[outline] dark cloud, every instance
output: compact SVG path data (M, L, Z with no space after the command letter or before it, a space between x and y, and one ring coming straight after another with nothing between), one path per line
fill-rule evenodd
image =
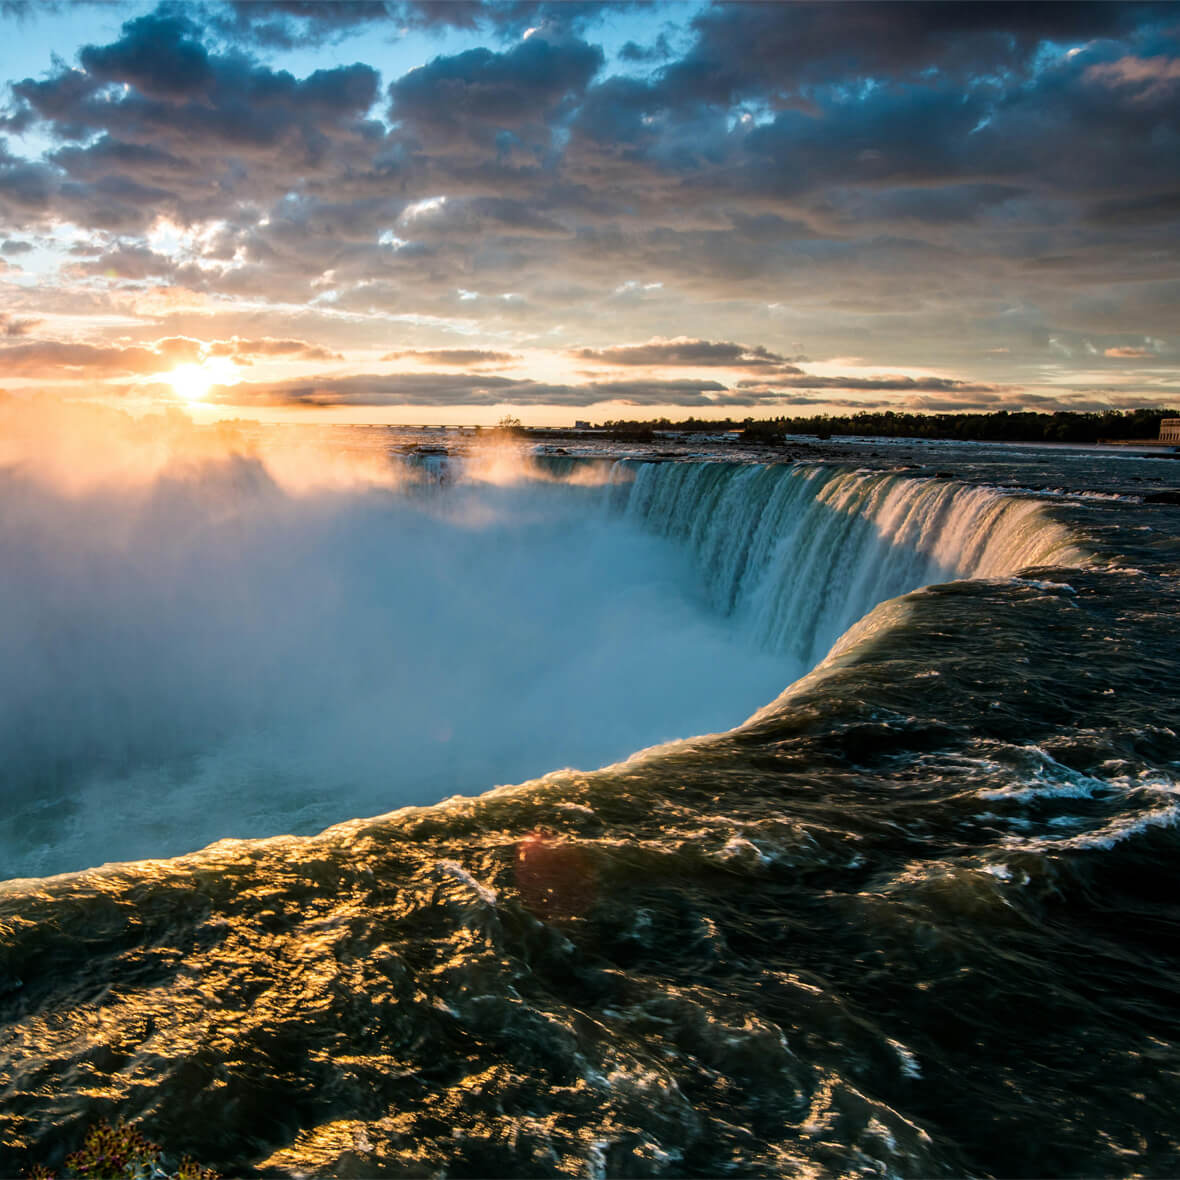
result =
M0 207L9 210L14 219L19 219L22 214L34 214L48 209L55 188L56 178L51 170L44 165L17 160L3 159L0 163Z
M623 401L638 405L680 404L702 406L715 404L717 396L729 394L725 386L712 381L593 382L581 385L553 384L495 376L476 377L469 373L439 374L355 375L266 383L247 383L216 387L214 399L230 404L252 404L330 406L426 405L435 407L513 405L553 405L586 406L609 401Z
M1125 198L1110 198L1095 202L1086 209L1086 219L1094 223L1117 226L1124 225L1153 224L1157 222L1180 221L1180 190Z
M20 319L4 314L0 314L0 329L6 337L13 338L23 337L42 321L35 319Z
M391 21L393 5L377 0L341 0L331 3L296 0L236 0L223 10L213 13L213 26L224 36L273 48L290 49L300 46L317 45L377 23Z
M152 277L157 278L174 275L178 268L171 259L143 245L124 243L110 251L74 264L70 268L72 273L83 276L94 275L133 280L140 280Z
M560 37L579 33L604 16L644 5L645 0L613 0L609 3L574 0L233 0L228 6L210 12L210 24L221 36L244 43L282 49L318 46L357 34L378 33L387 28L395 36L406 30L434 33L450 30L486 30L488 34L499 39L517 38L532 27Z
M883 392L924 392L957 393L974 395L987 394L1002 394L1011 392L1010 388L947 378L884 375L867 377L847 376L819 376L806 374L797 376L776 377L768 381L742 381L737 384L739 389L761 389L769 391L774 389L837 390Z
M13 20L21 24L30 23L40 17L50 13L72 12L87 8L109 8L112 0L0 0L0 18Z
M777 386L741 382L733 389L709 380L588 382L583 384L555 384L507 378L474 378L469 375L430 375L421 377L355 376L306 381L223 387L218 399L232 403L304 404L325 407L337 405L429 405L438 407L512 405L548 405L582 407L616 401L637 406L678 405L694 408L800 404L863 406L865 402L850 398L812 397ZM968 402L972 405L1002 404L1013 390L950 380L891 378L868 379L838 378L830 385L823 379L802 388L940 395L945 403Z
M108 46L84 46L79 56L82 65L94 83L113 82L131 85L144 95L170 97L207 92L213 83L214 75L209 55L200 41L201 31L198 26L175 11L159 10L124 23L122 39Z
M971 184L947 184L936 187L903 187L881 190L875 188L849 189L829 197L831 212L848 226L860 224L891 224L913 222L928 226L953 225L977 221L1006 203L1028 194L1028 189L1011 185L975 183Z
M457 236L486 238L497 233L508 235L561 235L569 232L560 222L547 215L532 202L497 196L451 197L429 202L424 209L420 203L410 203L402 212L397 233L418 239L415 244L420 248L428 244L435 246L454 241Z
M576 39L554 44L538 34L499 54L482 47L449 57L437 57L427 65L414 69L390 85L391 117L407 124L418 132L448 139L469 137L494 143L497 133L520 131L529 124L547 124L559 113L563 100L580 94L605 61L601 49Z
M797 96L808 87L863 79L913 81L934 72L955 79L995 75L1003 71L1028 71L1046 41L1067 46L1132 34L1144 24L1167 25L1180 11L1174 3L1134 3L1123 0L1066 5L1035 0L961 0L955 3L921 0L887 2L848 0L843 3L717 3L695 18L697 41L684 58L670 65L659 80L668 105L693 105L703 102L726 105L755 96L781 100Z
M496 0L489 0L485 5L485 18L501 35L519 37L529 28L536 28L555 35L582 35L587 28L601 19L629 10L655 7L657 0L508 0L507 4Z
M652 44L647 46L642 46L634 41L629 41L624 44L619 51L619 55L623 60L631 62L643 62L664 61L674 55L665 33L660 33Z
M214 54L202 43L202 28L172 7L163 8L125 23L121 38L106 46L84 46L79 55L81 70L59 65L46 79L17 81L12 88L17 105L9 120L43 120L64 146L49 156L49 165L0 157L0 208L58 208L61 215L84 225L131 230L163 212L182 221L221 216L236 201L269 201L314 176L369 161L378 127L365 119L378 94L378 72L364 63L319 70L301 80L238 53Z
M1112 390L1055 391L1046 393L1015 390L999 392L950 391L945 393L916 393L897 399L893 404L911 411L930 412L956 412L990 411L999 409L1041 411L1103 412L1114 408L1128 408L1163 403L1151 393L1129 393Z
M242 42L279 49L320 46L326 41L337 41L355 33L376 32L383 25L396 32L402 29L439 30L449 28L474 29L488 21L489 7L480 0L236 0L210 16L212 25L222 36Z
M113 170L163 173L184 168L184 160L152 144L127 143L104 134L100 139L85 148L66 147L50 154L48 158L75 178L84 179L101 176Z
M615 346L598 350L586 348L574 350L571 354L583 360L626 366L718 366L749 369L774 368L779 372L796 373L802 372L791 363L794 359L771 352L762 346L746 346L730 342L685 338L666 340L657 338L641 345Z
M473 367L492 364L509 364L521 360L517 354L481 349L431 349L397 351L381 356L383 361L413 360L421 363L437 365L454 365L464 367Z
M215 400L231 404L307 405L311 406L354 405L380 406L393 404L447 406L467 404L488 405L513 400L505 395L521 383L495 376L474 380L470 374L446 374L353 375L274 382L257 382L215 387L210 396Z
M973 221L1017 196L1051 188L1075 198L1095 197L1120 177L1115 209L1099 204L1097 214L1116 215L1131 202L1142 202L1128 187L1155 193L1130 212L1154 213L1180 183L1176 146L1179 77L1174 39L1171 52L1139 57L1100 38L1126 35L1128 44L1149 45L1153 34L1180 24L1178 5L842 4L724 4L698 18L698 42L685 57L646 78L609 78L590 88L573 124L570 162L601 176L630 172L633 190L658 192L681 204L687 187L700 200L809 202L816 224L844 232L849 224L910 220L938 225ZM682 178L678 191L666 187L672 175Z

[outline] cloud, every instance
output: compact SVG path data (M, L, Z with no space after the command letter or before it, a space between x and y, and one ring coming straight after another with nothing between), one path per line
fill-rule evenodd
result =
M514 405L553 405L586 406L609 401L623 401L638 405L682 404L700 406L716 404L717 395L729 395L725 386L713 381L669 381L593 382L580 385L553 384L498 376L476 376L469 373L447 374L407 374L403 373L341 376L265 383L243 383L214 390L214 399L231 404L303 405L320 407L349 405L360 406L410 405L436 407Z
M977 222L996 212L1005 203L1029 195L1029 189L1021 186L983 183L942 184L936 187L899 187L881 190L869 187L862 189L847 189L831 197L831 213L846 225L914 223L920 226L949 226Z
M1145 224L1180 220L1180 192L1147 193L1129 198L1111 198L1093 202L1086 208L1086 219L1094 223L1115 226Z
M1011 387L992 385L948 378L930 377L911 377L899 375L877 375L868 377L848 376L819 376L807 374L799 376L776 377L766 381L740 381L737 387L743 389L790 389L823 390L831 389L882 392L931 392L965 394L1003 394L1012 392Z
M122 39L108 46L85 45L79 55L82 66L96 82L115 82L133 85L141 94L171 97L207 92L212 85L214 76L209 54L200 42L200 30L193 22L173 12L166 12L162 9L124 23Z
M481 47L448 57L438 57L426 65L410 71L388 87L391 100L390 116L431 137L447 139L472 138L509 145L512 133L520 134L528 125L549 123L557 114L563 99L580 94L605 60L601 49L576 39L552 44L541 36L530 37L502 54Z
M1103 355L1109 358L1124 359L1153 358L1156 354L1152 349L1144 347L1119 346L1106 348Z
M666 33L661 32L651 45L643 46L632 40L625 43L619 51L619 55L623 60L631 62L642 62L663 61L673 56L673 52L669 43Z
M674 339L656 338L640 345L614 346L603 349L584 348L573 350L571 355L583 360L622 366L718 366L749 369L773 367L786 374L803 372L792 364L793 359L772 352L761 346L747 346L729 342L678 337Z
M112 278L139 280L148 278L179 277L177 264L174 260L143 245L124 243L112 250L104 253L95 258L89 258L71 265L70 272L80 276L106 276ZM186 277L200 281L199 272Z
M207 355L231 357L240 363L250 363L257 357L292 359L316 361L334 361L343 359L342 354L300 339L242 338L236 336L227 340L215 340L206 347Z
M172 170L184 167L184 161L178 156L152 145L126 142L105 134L86 148L66 147L51 154L49 158L74 177L80 179L89 179L102 176L112 169L147 172Z
M153 351L159 354L169 365L194 363L201 358L204 348L200 341L189 337L179 336L157 340L153 347Z
M175 361L143 347L98 346L84 343L45 340L0 348L0 371L15 376L45 377L53 374L76 375L91 373L99 375L151 374L163 372L173 368Z
M47 165L0 158L0 206L50 209L79 224L134 231L164 212L181 223L224 215L236 200L268 200L289 191L295 179L360 162L359 151L370 157L377 127L364 118L378 95L378 71L363 63L318 70L301 80L236 53L214 54L203 44L204 29L169 6L126 22L118 39L106 46L86 45L79 51L80 69L58 65L46 78L16 81L11 88L17 104L9 119L25 124L40 120L64 146L49 155Z
M0 348L0 369L11 375L36 377L93 375L101 377L127 375L153 375L170 371L178 365L198 363L209 357L229 357L241 364L249 364L259 357L315 361L342 360L342 355L301 340L264 338L204 341L183 335L160 338L145 345L114 345L106 346L56 340L42 340ZM6 319L0 320L7 336L23 336L36 321L23 322Z
M39 319L18 319L6 314L0 313L0 329L6 337L12 338L24 336L41 322Z
M1161 55L1148 58L1127 56L1112 62L1098 63L1088 67L1084 76L1086 81L1099 83L1109 88L1128 91L1132 101L1154 102L1160 100L1173 100L1180 90L1180 60Z
M60 314L139 315L176 298L219 318L210 348L236 335L291 345L227 356L326 362L400 341L406 323L462 330L464 348L388 354L396 360L456 369L494 365L507 338L618 370L667 367L689 376L738 370L761 385L684 391L687 399L790 397L815 385L793 357L736 340L798 340L791 352L863 356L885 375L919 366L960 373L986 358L978 388L1021 379L1052 339L1065 342L1058 377L1085 359L1080 342L1166 336L1180 214L1179 4L735 4L659 9L661 19L615 24L606 45L636 38L610 57L591 33L618 8L514 2L460 5L262 0L237 5L163 6L127 21L116 35L15 84L3 126L16 133L0 152L0 213L11 241L0 249L39 278L5 285L3 306L16 324ZM299 77L254 55L264 49L330 43L334 65ZM423 64L381 82L376 38L400 37L395 58ZM127 338L198 333L192 320L144 323ZM843 384L868 396L940 396L948 390ZM592 386L570 385L551 395L582 405ZM422 32L463 29L440 43Z
M436 349L432 350L407 350L391 352L381 357L381 361L413 360L423 364L440 365L454 365L464 367L473 367L492 364L510 364L521 360L518 354L481 349Z
M25 216L32 215L48 210L55 188L56 179L52 170L43 164L0 158L0 209L6 210L14 223L21 224Z
M373 26L387 25L392 29L473 29L488 20L489 8L479 0L233 0L228 9L213 14L212 21L220 33L234 40L285 50L306 47L319 47L326 41L339 41L357 32L376 31Z
M1032 69L1044 42L1081 44L1094 39L1124 36L1146 22L1165 24L1175 16L1175 5L1155 6L1118 0L1070 6L964 1L952 5L924 0L866 3L853 0L849 3L717 4L705 9L693 20L698 40L686 55L664 72L660 82L673 103L728 103L753 94L782 98L799 94L806 87L841 80L907 81L935 72L955 80Z
M1163 36L1180 18L1178 6L1100 4L1077 7L956 4L848 4L726 4L707 9L696 21L698 41L684 57L646 78L608 78L590 88L574 122L570 156L588 171L631 172L633 189L655 191L674 175L683 180L674 198L679 207L686 189L705 199L807 206L811 229L860 227L900 219L939 225L981 220L1015 197L1054 191L1062 197L1111 199L1109 178L1120 174L1119 201L1136 199L1131 189L1174 192L1180 176L1175 153L1162 148L1177 135L1176 105L1161 95L1099 87L1088 56L1052 58L1052 46L1072 38ZM1178 67L1174 54L1150 59L1152 79L1171 78ZM996 70L1022 73L997 83Z

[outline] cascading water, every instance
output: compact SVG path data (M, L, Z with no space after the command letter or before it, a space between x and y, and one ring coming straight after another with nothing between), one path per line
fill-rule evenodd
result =
M815 665L844 631L877 604L923 585L955 579L1001 576L1032 565L1074 565L1084 555L1066 529L1046 518L1041 501L945 480L915 479L899 474L816 466L765 466L718 463L634 464L620 463L614 501L617 509L649 530L688 546L713 609L740 622L764 649L788 655L802 670Z
M415 478L390 491L334 494L310 504L281 490L263 464L237 459L105 497L62 498L28 486L1 539L7 568L0 590L19 628L9 634L9 666L26 670L0 686L0 732L9 755L0 781L19 804L0 847L3 875L31 875L150 855L174 855L220 838L313 832L337 821L522 780L567 764L592 769L645 747L737 725L819 661L842 632L879 602L927 583L1073 557L1065 532L1042 517L1037 503L982 488L839 468L679 464L560 464L545 471L499 455L464 465L430 453L410 459Z

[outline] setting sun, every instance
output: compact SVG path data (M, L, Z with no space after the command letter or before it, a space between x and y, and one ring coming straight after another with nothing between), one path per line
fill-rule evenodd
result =
M204 366L190 363L177 367L167 377L178 397L187 401L199 401L206 395L213 382L212 376Z
M213 384L234 384L238 379L236 366L226 358L214 358L198 363L187 363L178 366L169 373L166 378L179 398L190 403L204 400Z

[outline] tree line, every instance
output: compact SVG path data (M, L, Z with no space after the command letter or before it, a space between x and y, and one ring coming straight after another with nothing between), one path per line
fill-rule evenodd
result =
M1037 412L1000 410L984 413L901 413L894 411L866 411L844 416L821 415L764 419L703 420L691 417L675 423L669 419L605 421L599 428L620 436L649 437L658 431L714 433L739 430L746 441L778 442L788 435L816 436L822 439L837 436L905 437L973 441L1095 443L1104 440L1157 439L1162 418L1180 417L1180 409L1155 407L1126 410Z

